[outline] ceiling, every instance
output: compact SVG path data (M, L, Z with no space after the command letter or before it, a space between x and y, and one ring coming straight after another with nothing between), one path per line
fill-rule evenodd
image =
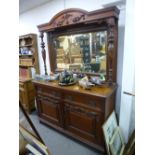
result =
M44 4L50 1L53 1L51 0L19 0L19 12L20 14L25 12L29 10Z

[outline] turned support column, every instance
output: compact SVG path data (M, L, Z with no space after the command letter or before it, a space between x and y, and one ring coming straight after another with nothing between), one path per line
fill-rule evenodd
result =
M41 44L42 52L42 56L44 64L45 75L47 75L47 71L46 62L46 55L45 44L43 40L44 35L43 32L40 32Z
M116 27L115 18L108 18L106 22L107 22L108 29L107 34L108 32L107 37L107 77L109 84L112 84L112 82L116 82L116 70L114 73L114 69L115 71L117 66L116 59L117 57L116 52L117 49L116 44Z

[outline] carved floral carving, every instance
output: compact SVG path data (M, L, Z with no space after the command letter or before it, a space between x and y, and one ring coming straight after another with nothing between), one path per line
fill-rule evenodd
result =
M73 23L77 23L78 22L82 19L85 20L85 15L83 14L79 16L77 16L72 19Z
M76 23L82 21L80 20L85 20L85 15L80 13L76 14L71 13L67 13L55 19L53 23L54 27L58 27L70 24Z
M67 24L69 24L69 18L73 15L71 14L66 14L62 16L60 22L59 20L56 24L56 26L59 26L57 27Z

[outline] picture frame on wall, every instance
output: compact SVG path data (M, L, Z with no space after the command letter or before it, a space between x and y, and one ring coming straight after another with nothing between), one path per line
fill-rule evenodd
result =
M102 128L103 131L106 144L107 154L110 155L110 151L109 144L117 127L119 125L117 123L115 111L113 111L109 117L103 125Z
M123 138L122 135L121 131L119 127L117 127L113 136L109 144L110 148L111 155L123 155L124 150L125 146L125 143Z

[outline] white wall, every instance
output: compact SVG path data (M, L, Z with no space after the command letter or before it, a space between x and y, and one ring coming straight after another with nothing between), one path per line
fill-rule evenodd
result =
M121 6L123 7L120 7L119 23L118 32L118 51L117 66L117 83L118 85L116 97L116 112L119 118L120 110L121 95L122 85L122 72L123 66L124 46L124 40L125 24L125 6Z
M122 85L121 96L120 115L120 121L119 119L120 126L123 132L125 137L125 141L127 142L130 135L134 128L134 109L135 111L134 102L134 97L129 95L124 94L124 90L126 92L133 93L134 95L134 74L135 76L134 69L134 46L134 16L133 12L134 6L134 0L126 0L126 12L125 17L126 15L125 28L125 35L124 50L124 54L123 59L124 57L123 64Z

